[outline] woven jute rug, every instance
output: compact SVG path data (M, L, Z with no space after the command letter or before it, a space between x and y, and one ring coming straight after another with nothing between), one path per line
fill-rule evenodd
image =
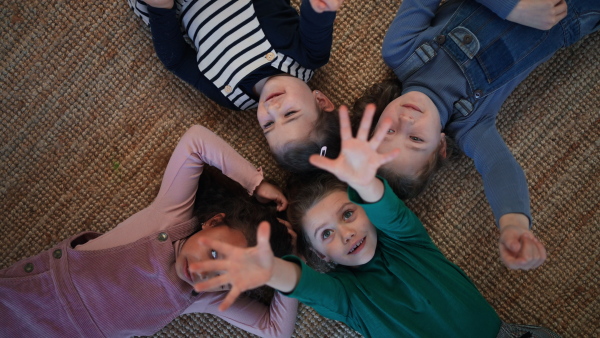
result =
M284 175L271 158L253 112L231 112L211 102L163 68L154 53L148 28L131 11L124 0L88 1L28 1L0 0L0 230L1 268L39 252L76 233L87 230L104 232L151 203L159 187L161 177L170 155L180 136L193 124L202 124L219 134L256 166L262 166L267 176L281 183ZM530 75L506 101L498 118L498 128L525 171L530 186L535 232L548 248L548 261L535 271L508 271L499 260L497 250L498 233L477 172L470 160L463 155L444 169L424 195L409 202L445 255L465 270L504 321L544 325L567 337L600 337L599 265L600 187L599 163L600 127L600 34L595 34L560 52ZM336 104L351 104L370 84L392 76L380 57L381 40L401 1L347 1L335 22L334 44L330 63L319 71L309 85L329 95ZM179 317L156 336L244 336L248 334L211 315L190 315ZM306 306L300 306L295 337L346 337L359 335L344 325L324 318Z

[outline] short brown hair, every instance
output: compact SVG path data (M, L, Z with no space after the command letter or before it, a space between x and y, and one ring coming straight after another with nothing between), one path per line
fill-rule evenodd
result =
M387 180L390 186L399 198L404 199L412 198L417 196L424 191L433 176L447 161L455 151L455 144L449 137L445 136L445 144L443 143L436 149L427 163L419 172L416 177L398 174L389 168L380 168L378 174ZM376 105L376 111L374 117L375 121L379 120L383 111L387 106L391 102L402 95L402 83L397 79L389 79L375 84L368 88L360 98L355 103L353 107L354 118L353 119L353 126L357 128L362 117L364 110L368 104L373 103ZM447 157L440 156L440 149L445 146ZM377 124L373 123L371 127L371 134L373 133Z

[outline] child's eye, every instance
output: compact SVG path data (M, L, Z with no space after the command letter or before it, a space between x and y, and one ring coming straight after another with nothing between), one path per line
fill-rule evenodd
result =
M410 139L416 142L422 142L424 141L420 138L415 136L410 136Z
M396 131L392 129L388 129L387 134L394 134L395 132Z
M211 250L210 253L210 255L212 259L216 259L218 258L218 254L215 250Z
M322 238L325 239L326 239L331 236L331 232L332 234L331 230L324 230L322 234Z
M346 221L350 218L352 217L353 213L353 211L352 210L348 210L344 212L343 215L342 214L344 220Z
M269 127L274 123L272 122L268 122L263 125L263 129L267 129Z
M288 112L283 116L288 117L289 117L295 114L296 113L298 112L296 111L291 111L289 112Z

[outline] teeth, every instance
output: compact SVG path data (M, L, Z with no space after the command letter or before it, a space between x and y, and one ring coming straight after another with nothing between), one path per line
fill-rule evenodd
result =
M358 247L363 243L364 239L364 238L360 241L352 248L350 248L352 249L348 252L351 253Z

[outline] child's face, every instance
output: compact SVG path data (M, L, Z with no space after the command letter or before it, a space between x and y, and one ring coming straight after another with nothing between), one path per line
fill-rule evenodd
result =
M303 219L303 229L305 237L310 241L314 250L325 260L348 266L357 266L367 263L373 258L377 244L377 234L375 228L368 218L362 207L351 202L348 197L347 192L338 190L328 195L308 210Z
M198 241L199 238L208 238L226 243L232 245L240 247L247 247L247 242L241 231L232 229L228 226L210 222L210 220L203 225L202 230L189 237L184 244L176 260L175 266L178 277L189 284L193 285L203 280L217 276L219 273L208 273L203 275L195 273L190 273L189 268L190 264L202 261L218 259L222 257L223 253L217 252L205 246ZM208 290L209 292L227 290L226 286Z
M270 147L274 152L281 148L290 141L294 141L306 139L318 118L320 113L319 104L317 100L318 92L314 92L300 79L290 76L275 76L268 79L265 83L260 95L257 111L257 119L264 133Z
M445 142L444 135L441 131L441 123L438 109L428 96L420 92L413 91L402 95L389 103L378 120L382 122L385 117L392 119L392 124L378 149L379 153L385 153L397 148L401 150L399 156L384 166L399 174L412 177L417 176L419 172L431 158L434 152L438 150L441 142Z

